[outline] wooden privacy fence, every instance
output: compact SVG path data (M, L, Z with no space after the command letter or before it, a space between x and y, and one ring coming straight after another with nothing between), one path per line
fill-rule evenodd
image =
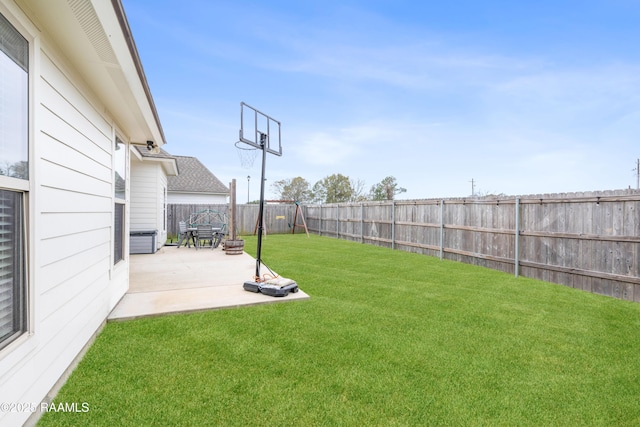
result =
M294 220L295 208L295 204L266 204L264 213L265 226L267 234L290 233ZM229 213L228 204L210 204L204 205L200 204L196 205L182 204L169 204L167 207L167 231L169 235L178 235L178 222L183 220L187 221L192 213L199 212L206 210L213 210L227 214ZM248 235L253 234L256 226L259 204L239 204L237 207L237 226L239 235Z
M640 302L640 192L634 190L495 198L443 199L315 205L306 205L304 211L309 231L319 234L404 250L477 265L560 284L622 299Z

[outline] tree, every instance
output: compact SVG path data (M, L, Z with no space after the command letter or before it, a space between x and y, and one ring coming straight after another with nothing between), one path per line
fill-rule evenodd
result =
M272 184L272 188L279 196L280 200L292 200L298 202L306 202L312 200L311 190L310 190L308 181L301 177L296 177L292 179L285 179L277 181Z
M388 176L379 183L371 187L370 194L371 192L371 199L375 201L394 200L395 195L408 191L405 188L399 187L396 181L396 178L392 176Z
M350 199L351 202L361 202L369 200L369 198L364 192L365 182L359 179L356 180L351 178L350 183L353 190L352 195Z
M322 179L314 184L312 191L313 195L313 200L320 203L338 203L351 201L354 195L354 190L350 180L348 177L341 174L333 174Z
M0 175L3 175L18 178L24 179L28 179L28 162L24 161L19 161L15 163L11 163L6 160L1 167L0 165Z

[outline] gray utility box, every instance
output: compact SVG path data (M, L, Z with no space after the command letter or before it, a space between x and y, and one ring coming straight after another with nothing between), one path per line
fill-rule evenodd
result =
M157 234L157 230L140 230L136 231L130 231L130 254L152 254L156 252L157 245L156 244Z

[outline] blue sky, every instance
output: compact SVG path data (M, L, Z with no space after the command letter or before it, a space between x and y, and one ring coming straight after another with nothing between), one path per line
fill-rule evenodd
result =
M298 1L122 0L168 142L166 148L171 154L196 156L225 184L236 178L239 202L247 198L247 175L251 201L259 198L260 156L250 169L242 168L234 143L238 138L241 100L282 122L283 156L267 156L267 198L274 198L270 182L300 176L311 183L337 172L364 183L365 190L390 175L407 191L398 198L464 197L470 195L473 178L477 193L514 195L636 188L635 166L640 150L640 0L528 1L470 1L346 0Z

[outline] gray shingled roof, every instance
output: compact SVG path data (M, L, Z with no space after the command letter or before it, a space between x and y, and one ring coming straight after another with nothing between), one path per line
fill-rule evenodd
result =
M195 157L181 156L172 156L177 160L179 173L179 176L168 176L168 191L173 192L193 192L228 195L230 190Z

